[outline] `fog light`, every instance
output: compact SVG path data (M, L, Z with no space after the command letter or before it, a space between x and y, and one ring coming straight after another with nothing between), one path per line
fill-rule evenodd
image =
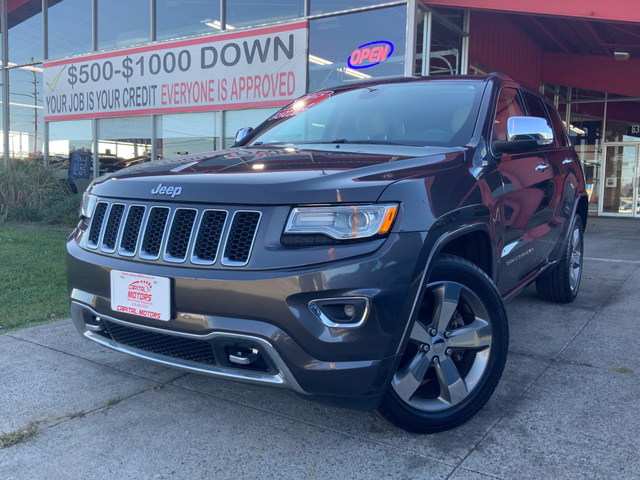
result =
M352 317L355 315L356 311L355 306L351 304L348 304L344 306L344 311L347 316L351 318Z
M337 298L333 298L313 300L309 302L308 306L313 315L325 325L334 328L351 328L360 327L366 320L368 316L370 299L366 297L341 297Z

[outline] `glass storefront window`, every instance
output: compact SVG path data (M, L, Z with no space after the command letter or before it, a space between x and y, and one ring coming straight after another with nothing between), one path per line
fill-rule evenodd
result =
M42 64L11 69L9 73L10 94L9 157L19 159L31 159L39 161L43 160L43 147L44 131L42 97L43 78L42 73Z
M311 0L310 11L310 15L317 15L327 13L342 11L359 8L364 8L392 2L394 0Z
M365 80L371 78L382 78L402 76L404 72L407 8L403 5L399 6L318 19L310 21L309 46L309 91ZM372 62L367 57L374 54L376 62Z
M434 9L434 13L432 22L431 45L429 68L429 75L457 75L461 73L461 66L463 45L462 43L463 37L461 33L463 25L464 14L463 10L444 9Z
M606 142L640 142L640 101L622 101L620 97L611 96L607 106Z
M84 0L64 0L49 7L48 16L48 58L53 58L85 53L92 51L92 5L90 1Z
M150 42L150 0L98 0L97 14L98 22L98 50L134 45Z
M98 146L100 175L117 171L127 167L150 161L151 157L151 116L132 116L128 117L98 119Z
M91 120L79 120L75 121L49 122L49 167L56 169L58 178L62 180L68 180L71 190L75 193L81 193L85 191L93 177L93 164L92 143Z
M220 0L205 0L191 1L187 4L179 0L157 0L156 17L157 15L157 26L156 28L158 40L171 39L200 34L219 32L221 28L220 23Z
M582 162L585 176L586 187L589 197L589 210L595 212L598 208L601 174L602 145L603 137L602 133L604 114L604 94L602 94L602 101L595 103L571 103L570 123L567 127L567 132ZM577 91L572 100L577 102L598 100L597 92Z
M225 144L223 148L230 148L235 142L235 137L238 130L245 127L250 127L255 128L280 109L278 108L265 108L263 109L252 109L228 111L226 113L225 129L226 133L225 138Z
M156 120L157 150L157 157L166 159L184 155L208 152L221 149L219 121L220 113L216 112L205 112L201 113L194 113L163 115L157 115Z
M304 4L303 0L280 0L277 2L266 2L262 0L226 0L227 29L265 24L298 18L303 16L304 12Z
M42 13L42 0L28 0L20 2L8 2L8 23L9 29L8 33L9 39L9 62L15 64L20 64L41 61L43 57Z

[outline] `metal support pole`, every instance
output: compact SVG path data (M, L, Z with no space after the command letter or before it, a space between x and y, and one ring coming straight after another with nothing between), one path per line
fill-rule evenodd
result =
M98 143L99 145L98 138L98 123L97 125L98 120L95 118L91 120L92 124L93 153L93 176L92 181L99 177L99 152Z
M48 0L42 0L43 28L43 60L48 60ZM44 163L45 167L49 167L49 133L48 122L44 122L43 141L43 149Z
M407 5L407 28L406 32L407 36L406 41L405 60L404 77L415 76L416 47L417 19L417 0L408 0Z
M222 111L220 112L221 124L220 128L221 140L221 145L223 150L227 148L228 148L226 144L226 111Z
M221 0L220 5L220 27L221 31L227 30L226 29L226 0Z
M97 52L98 48L98 0L92 0L92 50Z
M424 13L423 47L422 75L423 76L428 76L430 71L431 45L432 20L433 16L430 10Z
M309 16L310 14L310 0L304 0L304 7L303 15L305 18Z
M156 4L156 0L150 0L150 15L151 19L150 34L150 39L152 42L157 40L156 19L157 15Z
M4 150L3 154L4 162L4 169L8 168L9 162L9 139L10 121L9 71L7 70L8 62L8 31L7 8L7 0L0 0L0 25L2 40L2 82L3 86L2 95L3 123L3 134Z
M42 16L43 38L43 59L46 60L48 59L48 0L42 0Z
M464 75L468 75L469 53L469 43L470 21L470 16L471 14L469 10L464 10L463 25L463 29L466 34L467 35L462 37L461 46L461 63L460 70L459 74Z
M157 115L151 115L151 161L157 160L157 136L156 121Z

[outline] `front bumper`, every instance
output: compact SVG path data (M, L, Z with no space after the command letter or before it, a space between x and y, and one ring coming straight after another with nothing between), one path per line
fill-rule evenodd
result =
M202 269L137 262L101 255L81 249L72 235L68 243L68 282L74 323L82 335L107 347L167 365L219 378L287 388L315 400L352 408L369 409L376 407L385 391L399 355L399 347L414 303L421 274L420 255L425 239L422 233L393 234L376 252L353 258L312 266L273 270L240 270ZM114 269L171 278L172 318L168 322L112 311L110 301L110 273ZM215 354L214 363L196 360L132 343L127 344L111 334L114 326L179 339L208 343ZM308 309L309 301L348 296L366 296L370 302L367 318L358 328L331 327L324 324ZM265 368L252 370L228 363L225 356L235 346L257 349L265 360Z

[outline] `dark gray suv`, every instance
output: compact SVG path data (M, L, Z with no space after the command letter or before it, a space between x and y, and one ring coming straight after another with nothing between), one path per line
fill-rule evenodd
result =
M581 275L582 238L587 216L587 201L581 165L555 108L537 92L499 73L484 77L412 78L354 84L306 95L252 129L239 131L236 145L229 150L137 165L97 179L85 195L79 225L68 241L68 283L73 321L82 335L105 346L152 361L219 378L292 389L305 398L348 408L377 409L397 427L428 434L457 426L479 411L494 391L504 367L508 344L508 329L503 300L535 281L540 295L549 301L570 302L577 296Z

